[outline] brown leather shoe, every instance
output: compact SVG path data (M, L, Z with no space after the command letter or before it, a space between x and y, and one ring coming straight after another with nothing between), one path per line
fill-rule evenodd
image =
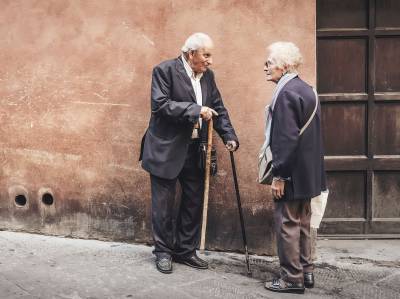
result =
M303 284L302 283L288 282L283 280L279 278L275 278L270 282L266 282L265 287L267 289L274 292L287 293L305 294L304 293L305 289Z
M314 286L314 274L311 272L305 272L304 275L304 284L305 288L313 288Z

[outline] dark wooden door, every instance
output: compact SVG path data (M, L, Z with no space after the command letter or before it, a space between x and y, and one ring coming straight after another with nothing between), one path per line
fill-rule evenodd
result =
M317 0L317 76L322 112L328 185L331 191L326 213L319 233L325 235L344 235L353 237L370 235L388 237L389 235L400 238L400 0Z

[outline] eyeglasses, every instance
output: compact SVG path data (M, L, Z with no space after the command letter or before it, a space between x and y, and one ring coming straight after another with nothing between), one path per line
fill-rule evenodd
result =
M274 61L268 59L265 63L265 66L268 68L272 67L276 65Z

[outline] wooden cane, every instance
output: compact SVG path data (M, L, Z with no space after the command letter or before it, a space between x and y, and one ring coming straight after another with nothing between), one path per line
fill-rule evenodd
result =
M205 239L207 222L208 200L209 191L210 173L211 156L212 140L213 122L212 118L211 118L208 123L208 137L207 141L206 162L205 174L204 191L203 214L202 225L201 236L200 249L204 254L205 244Z

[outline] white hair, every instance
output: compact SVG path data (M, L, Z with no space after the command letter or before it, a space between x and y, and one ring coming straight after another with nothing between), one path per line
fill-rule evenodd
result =
M274 64L281 69L285 69L291 73L296 72L299 67L303 62L303 58L298 47L294 43L290 42L284 42L280 41L272 44L268 46L269 54L270 54L269 58L273 60Z
M213 46L213 42L212 40L207 34L203 33L195 33L190 36L187 39L181 49L181 51L185 53L193 50L197 50L203 48L212 48Z

